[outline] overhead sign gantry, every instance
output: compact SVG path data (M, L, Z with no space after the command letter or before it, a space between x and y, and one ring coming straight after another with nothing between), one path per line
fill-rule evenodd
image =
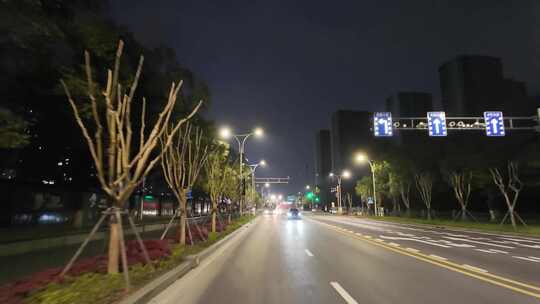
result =
M502 111L487 111L483 113L483 117L447 117L445 113L441 111L435 112L427 112L426 117L392 117L391 112L375 112L373 115L373 128L374 136L379 137L389 137L393 136L394 130L427 130L429 135L435 137L443 137L448 135L448 130L485 130L486 136L493 137L501 137L506 135L506 130L534 130L540 133L540 107L536 116L522 117L504 117Z

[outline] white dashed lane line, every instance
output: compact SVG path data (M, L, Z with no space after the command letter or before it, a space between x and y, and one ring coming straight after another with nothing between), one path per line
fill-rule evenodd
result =
M416 253L420 252L420 250L412 248L406 248L406 250L412 252Z
M313 257L314 256L312 252L310 250L306 249L305 248L305 252L309 257Z
M357 304L359 303L337 282L330 282L330 284L338 293L345 301L348 304Z
M537 263L540 263L540 258L530 257L529 255L529 257L513 256L513 258L524 260Z

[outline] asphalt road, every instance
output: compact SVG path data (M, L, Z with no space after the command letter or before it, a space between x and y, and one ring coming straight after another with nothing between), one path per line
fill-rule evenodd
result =
M331 216L307 216L302 220L288 220L281 216L260 216L251 227L244 230L188 274L153 299L151 303L374 303L540 303L540 288L537 283L540 275L540 263L516 258L511 256L538 257L540 249L512 244L511 249L446 238L430 231L412 230L421 228L402 225L389 224L360 219ZM474 244L475 247L446 246L445 240L457 244ZM526 241L507 240L526 245L539 241L528 237ZM475 234L463 237L461 232L450 238L465 238L474 241ZM490 253L473 249L495 249L509 253ZM481 237L497 240L503 238L481 234ZM405 239L384 239L383 236L400 237ZM443 244L447 247L432 246L428 243ZM425 234L431 235L429 240L421 237ZM425 240L425 243L405 238Z

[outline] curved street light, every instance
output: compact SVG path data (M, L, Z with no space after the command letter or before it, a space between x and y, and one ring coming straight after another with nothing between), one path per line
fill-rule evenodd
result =
M336 177L338 182L337 189L336 188L337 192L338 210L338 214L342 214L342 194L341 196L342 188L342 178L343 178L347 179L351 177L351 175L350 171L345 169L346 170L343 170L341 174L335 174L332 172L328 175L332 178Z
M219 132L220 137L224 139L228 139L232 137L237 141L240 159L239 169L240 177L243 182L243 163L245 147L245 144L248 138L252 136L258 137L262 137L264 133L263 129L258 127L248 133L238 134L233 133L230 128L226 127L222 127ZM240 201L240 215L244 214L243 213L243 203L244 189L243 186L241 190ZM242 185L244 184L242 181Z
M367 156L367 154L360 152L356 154L354 158L356 163L361 164L366 162L369 164L370 170L372 174L373 197L375 215L377 215L377 203L376 186L375 173L373 161Z

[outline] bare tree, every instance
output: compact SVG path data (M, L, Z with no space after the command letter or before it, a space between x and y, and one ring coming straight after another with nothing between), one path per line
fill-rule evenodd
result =
M172 146L167 144L166 138L162 138L161 143L162 144L163 156L161 163L164 175L166 181L179 203L179 207L173 216L162 237L163 239L174 219L179 213L180 223L178 230L179 236L178 241L181 245L185 245L185 238L187 211L187 195L189 190L193 187L206 160L208 155L208 145L203 143L203 133L201 129L197 127L193 130L192 124L188 122L182 127L174 137ZM170 125L169 129L173 128Z
M432 195L433 179L430 173L421 173L419 174L415 174L416 185L419 192L422 200L426 206L427 210L427 216L428 220L431 220L431 207Z
M508 210L506 214L501 222L501 226L505 222L507 217L509 216L513 227L515 230L517 227L515 218L518 218L523 225L527 225L515 210L519 195L524 186L519 178L518 167L518 163L509 160L507 167L508 172L506 181L499 169L495 168L489 169L495 184L499 189L505 199L507 206Z
M471 187L473 174L472 171L461 172L453 171L448 174L448 178L449 182L453 189L456 198L461 208L460 212L456 215L456 219L460 214L462 220L467 220L467 214L471 215L467 208L467 204L468 206L471 191ZM472 219L473 218L471 214Z
M224 148L222 144L209 153L208 159L205 165L205 171L207 179L206 183L206 187L209 194L212 205L211 231L216 233L216 223L218 202L225 190L226 182L228 178L234 178L232 171L228 166L228 150Z
M346 200L348 208L347 213L350 214L352 213L352 195L350 193L346 193Z
M119 269L119 255L121 246L123 265L127 266L123 241L123 231L120 217L126 202L144 176L148 174L161 157L161 153L153 153L158 144L159 138L164 137L164 147L170 146L173 136L180 126L194 115L201 105L202 101L184 118L176 122L169 132L165 132L170 120L182 82L172 83L165 106L157 118L147 138L145 132L145 112L146 100L142 98L142 105L141 126L138 146L133 141L133 131L131 121L131 108L141 72L144 59L140 57L135 76L128 91L119 82L120 62L123 50L123 42L119 41L113 70L108 69L106 89L98 93L97 85L93 79L89 53L85 51L85 59L87 82L87 94L90 101L91 115L95 129L93 137L90 133L88 123L82 120L80 113L84 104L74 100L65 82L61 81L76 120L88 145L97 172L96 176L104 192L108 195L111 205L108 211L110 218L110 235L108 251L108 273L117 273ZM101 93L105 103L103 108L99 94ZM73 260L66 267L65 271L79 253L78 251ZM96 226L97 227L102 223L101 219ZM133 226L131 218L127 217Z
M399 185L399 191L401 198L402 201L406 208L406 215L410 217L410 194L411 182L403 180L402 180L398 183Z

